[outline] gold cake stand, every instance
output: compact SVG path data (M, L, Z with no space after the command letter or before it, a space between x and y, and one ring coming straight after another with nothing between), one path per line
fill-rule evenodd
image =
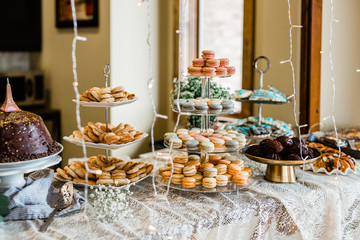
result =
M245 153L246 149L244 149L244 153L246 157L252 160L260 163L267 164L265 175L265 179L272 182L277 183L291 183L296 182L296 176L294 167L305 164L309 164L314 162L321 157L321 152L314 148L310 148L314 151L315 158L303 160L277 160L264 158L255 156Z

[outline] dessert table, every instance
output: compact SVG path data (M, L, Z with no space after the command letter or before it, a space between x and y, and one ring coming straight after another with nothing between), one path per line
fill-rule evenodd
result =
M246 189L228 193L199 193L170 190L167 196L167 202L163 196L167 189L157 184L157 196L154 195L153 185L151 177L134 185L129 190L134 193L128 197L130 217L117 223L103 223L96 220L95 214L89 204L84 204L79 212L56 218L46 233L42 233L38 230L43 220L11 221L0 222L0 239L356 239L360 234L360 192L360 173L342 176L318 174L308 171L296 170L298 181L292 184L276 184L265 181L263 177L264 165L250 161L245 164L251 165L254 175L252 184Z

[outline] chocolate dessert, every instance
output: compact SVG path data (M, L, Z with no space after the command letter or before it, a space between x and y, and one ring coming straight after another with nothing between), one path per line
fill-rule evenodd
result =
M283 146L282 145L279 141L275 140L271 140L273 141L266 142L264 145L263 150L268 154L279 153L283 150Z
M8 83L7 96L5 102L0 109L0 163L15 162L35 159L48 156L60 151L61 147L53 140L46 127L41 117L33 113L20 110L13 101L10 86Z
M265 156L265 158L277 160L281 160L282 159L280 155L278 154L269 154Z
M285 158L288 160L301 160L301 157L299 155L295 154L290 154Z

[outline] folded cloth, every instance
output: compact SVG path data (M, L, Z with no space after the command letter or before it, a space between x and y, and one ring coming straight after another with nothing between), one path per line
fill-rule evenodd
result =
M62 185L60 182L53 182L54 172L51 168L34 172L25 178L26 183L24 187L11 187L5 190L2 194L8 196L10 200L9 210L10 208L10 214L5 217L4 220L16 220L39 219L48 218L51 213L54 209L50 206L57 192L59 192ZM80 209L85 200L78 192L76 189L74 189L73 200L71 205L67 208L58 212L55 216L59 216L76 211Z

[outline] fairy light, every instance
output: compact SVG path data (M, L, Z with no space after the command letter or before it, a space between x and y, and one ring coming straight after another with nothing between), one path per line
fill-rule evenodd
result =
M297 109L296 90L296 86L295 71L293 61L293 41L292 30L295 28L302 28L302 26L300 25L296 25L292 24L291 13L291 7L290 0L288 0L288 17L290 26L289 33L289 43L290 47L289 54L289 59L280 62L280 64L289 63L291 67L292 73L293 93L288 99L293 98L294 100L293 110L294 114L295 123L298 130L299 140L301 137L301 128L308 126L306 125L308 124L302 125L300 126L298 122L297 115ZM303 157L302 152L301 150L300 152L300 156L303 161L304 159L304 165L305 163L306 158ZM300 140L300 149L302 149L302 143Z

